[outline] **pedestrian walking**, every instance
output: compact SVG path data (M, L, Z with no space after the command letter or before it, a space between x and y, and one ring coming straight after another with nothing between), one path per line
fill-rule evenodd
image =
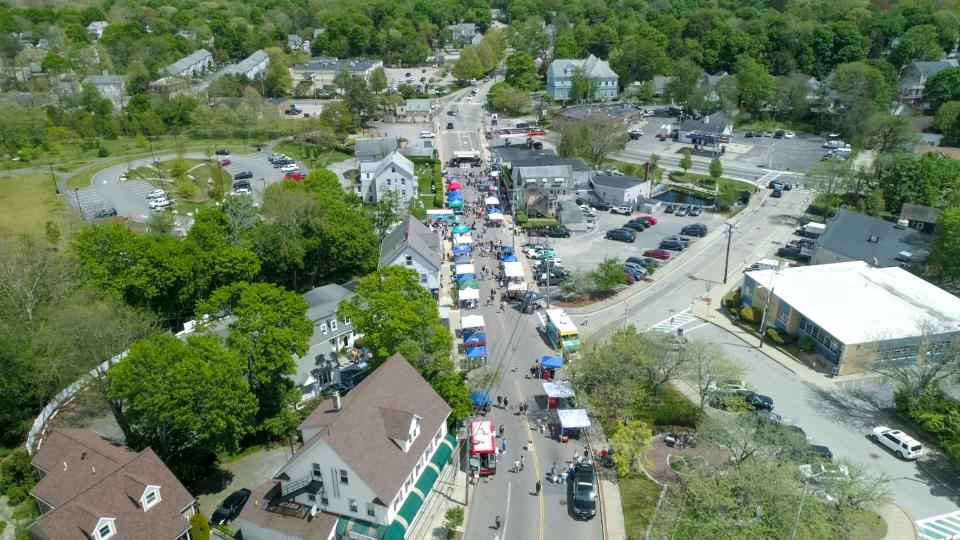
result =
M507 443L505 438L501 438L501 453L503 453L506 451Z
M502 397L501 395L497 395L497 400L498 406L499 408L502 404ZM502 434L502 425L501 427L501 436Z
M505 427L504 429L504 425L501 424L499 427L499 435L502 439L503 438Z
M519 470L522 471L524 467L525 463L525 460L523 455L520 456L519 465Z
M522 469L522 462L520 459L516 459L514 463L514 472L519 473Z
M540 494L541 488L541 482L542 481L538 480L535 485L535 492L538 496Z
M495 526L498 531L501 526L501 518L498 514L495 518Z
M502 312L506 310L506 302L505 300L501 300L499 312Z
M508 406L508 401L507 397L504 397L504 408L507 408Z

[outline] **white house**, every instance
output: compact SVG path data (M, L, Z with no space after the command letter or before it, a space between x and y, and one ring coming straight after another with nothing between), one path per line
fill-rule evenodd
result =
M559 59L553 61L548 67L546 77L548 95L555 100L570 100L573 78L576 73L580 72L590 81L596 85L593 99L601 101L608 101L616 97L619 93L619 77L610 67L608 62L600 59L591 54L588 58L581 60Z
M402 356L396 353L344 398L337 395L319 405L299 427L304 443L270 480L256 488L235 522L246 540L356 538L403 539L414 523L427 498L441 496L432 489L456 447L456 439L447 433L446 423L452 409Z
M82 85L90 85L94 87L100 95L110 101L115 110L119 111L123 109L124 104L125 84L125 80L123 76L119 75L92 75L85 77L82 81Z
M365 203L375 203L379 201L389 192L395 193L399 206L407 207L410 200L418 197L418 180L414 173L414 164L395 149L379 161L359 161L359 173L354 186L357 193Z
M354 296L354 282L345 285L329 284L308 291L302 295L308 306L306 315L313 322L313 333L310 339L308 352L301 357L295 357L297 372L294 379L301 393L301 400L308 400L333 384L341 383L341 368L339 352L352 347L359 334L354 333L351 321L340 319L337 315L337 310L341 301L348 300Z
M91 39L98 40L102 37L104 31L108 25L107 21L93 21L86 26L86 29Z
M269 57L265 51L261 49L256 51L239 63L228 66L221 71L220 75L243 75L252 80L265 71L269 65Z
M411 216L402 222L384 238L381 244L379 266L402 266L416 271L420 279L420 284L433 293L438 298L441 284L442 248L438 234L416 219Z
M205 49L201 49L160 70L163 74L175 76L188 77L200 75L211 67L213 62L213 58L211 53Z
M648 182L630 176L620 175L598 175L593 178L594 191L606 202L615 205L622 205L637 208L641 200L650 193L650 186Z

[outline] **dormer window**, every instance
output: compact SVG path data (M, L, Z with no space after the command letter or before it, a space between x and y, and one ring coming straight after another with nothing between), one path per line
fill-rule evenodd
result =
M141 498L141 507L146 511L161 501L159 486L148 486Z
M101 518L98 522L93 536L97 540L105 540L114 536L117 532L115 525L115 518Z

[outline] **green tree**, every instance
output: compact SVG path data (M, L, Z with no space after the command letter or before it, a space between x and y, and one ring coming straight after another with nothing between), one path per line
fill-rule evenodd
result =
M589 273L590 280L593 284L596 291L604 293L608 292L616 287L625 283L626 274L619 259L615 257L606 257L596 268Z
M939 45L937 28L932 25L924 24L911 27L901 36L899 44L890 54L890 62L897 68L915 61L929 61L941 59L944 50Z
M598 82L585 74L582 68L575 68L571 78L571 84L569 96L569 100L576 103L581 103L585 101L592 101L596 98L596 94L598 87Z
M307 305L301 296L271 284L238 282L215 290L208 299L198 305L198 320L232 317L226 342L231 351L245 362L247 380L256 397L259 408L258 419L266 430L276 435L283 435L291 426L286 414L297 398L295 386L290 377L297 371L293 355L301 356L307 352L314 325L306 316Z
M941 286L953 286L960 281L960 207L952 206L943 210L937 220L934 243L931 250L928 265L929 272Z
M561 32L557 38L554 48L554 57L560 59L577 59L582 58L581 49L577 42L574 32Z
M868 215L875 217L882 217L885 211L885 203L882 191L878 189L871 189L858 205L858 210Z
M191 529L190 530L190 534L191 540L209 540L211 535L210 528L210 523L206 517L198 512L191 516L189 521Z
M498 112L513 116L517 116L529 112L532 106L531 101L531 92L513 87L505 83L498 83L493 85L488 93L488 102L493 109Z
M215 336L192 336L185 342L170 334L157 334L133 344L126 357L110 369L107 396L112 411L126 438L126 444L137 451L149 447L184 481L193 481L203 474L211 459L219 453L237 451L242 437L249 432L257 405L243 374L243 364L238 355L225 347L221 339Z
M511 54L507 59L506 63L505 82L514 87L523 90L536 90L539 85L536 69L532 57L528 54L524 52L519 52Z
M30 498L30 491L40 479L38 471L31 462L31 456L22 448L17 448L0 460L0 493L6 496L10 505L15 506Z
M886 109L891 104L892 92L882 72L865 62L854 62L839 65L833 72L829 87L834 93L835 103L840 112L841 125L845 126L844 132L851 135L860 135L865 127L863 119L869 118L872 113Z
M287 55L281 51L276 49L268 52L270 61L266 71L263 76L263 86L266 97L283 97L288 96L293 87L292 76L289 67L289 60Z
M460 57L453 66L452 71L453 75L459 80L463 81L482 77L484 73L483 67L479 56L474 47L469 47L462 50Z
M41 62L41 69L45 72L57 74L67 72L70 68L69 63L60 55L52 51L48 51Z
M923 94L923 100L925 104L934 110L938 109L945 103L951 101L960 101L960 67L955 68L947 68L937 73L928 79L924 87Z
M948 101L939 106L935 113L934 122L937 129L945 134L949 135L960 116L960 100L956 101Z
M169 235L173 230L175 224L172 213L166 212L153 212L148 216L147 223L148 230L151 234L162 235L160 236Z
M659 43L651 39L636 35L627 35L620 46L612 51L610 58L611 67L620 77L620 84L625 87L629 86L634 81L648 82L656 75L660 75L666 72L671 63L665 48Z
M877 112L868 118L866 127L865 134L876 142L876 151L880 153L888 153L901 148L909 142L914 136L911 127L907 118L902 116L891 116L882 112Z
M767 68L748 55L742 55L737 58L735 69L736 86L738 91L737 102L738 108L755 114L760 112L772 100L775 87L775 79L768 72Z
M682 354L687 358L681 377L689 383L697 392L699 400L698 406L703 416L707 402L717 387L722 381L739 379L744 373L744 367L737 361L728 357L721 346L714 342L699 340L690 340L682 350Z
M684 149L682 158L679 162L679 166L684 170L684 174L692 167L693 163L690 151L688 149Z
M687 106L693 98L704 74L703 70L693 62L687 59L681 59L675 63L672 80L666 85L665 92L665 97L682 106Z
M718 157L714 157L711 161L709 168L709 174L712 179L717 180L722 176L723 172L722 165Z
M374 71L371 75L369 83L370 90L378 94L387 88L387 75L382 67L374 70Z
M507 32L507 40L515 50L527 54L531 57L541 57L547 50L550 44L550 40L543 28L543 20L539 17L529 17L513 23L509 28ZM566 57L558 56L554 56L558 58L568 58Z
M458 505L448 509L445 514L444 524L447 529L452 532L463 524L464 520L464 508Z
M630 420L623 425L619 426L609 440L610 446L616 450L613 454L613 460L618 476L626 476L635 474L642 470L643 455L649 446L652 435L651 427L641 420Z
M597 288L596 287L589 272L579 270L571 272L569 276L560 285L561 290L565 293L577 296L581 296Z

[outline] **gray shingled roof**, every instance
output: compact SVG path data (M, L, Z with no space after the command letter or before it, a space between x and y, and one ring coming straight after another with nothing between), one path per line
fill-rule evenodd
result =
M289 465L308 453L309 448L319 440L325 442L376 495L383 505L390 504L435 434L446 421L451 409L422 376L399 354L394 354L343 398L340 411L333 410L331 399L321 403L299 428L323 428L288 460L277 476L281 476ZM410 420L414 414L421 418L421 433L406 453L390 439L398 433L396 423Z
M324 319L336 313L339 303L343 300L351 298L354 293L342 286L337 284L329 284L315 288L302 295L308 306L306 316L313 321Z
M163 69L162 71L175 75L179 74L191 66L208 57L212 59L211 53L205 49L200 49L170 65Z
M410 216L385 237L381 245L379 266L389 265L397 255L407 246L431 263L438 271L442 264L440 249L440 242L437 235L414 217Z
M840 254L853 260L858 260L881 267L896 266L900 264L896 258L901 251L911 252L915 257L922 258L926 256L932 243L932 235L909 228L897 228L895 224L846 209L842 209L827 224L826 232L816 241L818 247ZM871 237L876 237L876 242L870 241Z
M626 189L640 185L643 181L632 176L618 175L598 175L593 178L593 182L595 186L600 186L618 189Z
M927 223L936 223L941 211L940 209L911 203L905 203L901 209L900 218L912 221L917 221Z
M573 72L578 69L582 69L585 76L589 78L618 78L618 76L610 67L608 62L600 59L591 54L585 60L573 59L559 59L555 60L549 65L548 70L554 78L560 78L572 76Z
M269 55L262 49L256 51L239 63L229 66L223 70L223 74L244 74L248 71L262 62L269 59Z
M86 77L82 81L82 85L90 84L96 86L121 85L125 83L124 77L119 75L91 75Z
M706 133L710 132L723 131L725 127L732 124L728 117L718 112L704 117L699 120L695 120L691 117L684 119L679 130L686 132L695 131L700 131Z
M589 165L581 158L575 157L559 157L555 155L541 155L522 159L518 159L512 162L513 167L559 166L565 165L570 166L571 170L582 172L591 170Z
M914 62L913 65L917 71L929 77L945 69L956 67L960 66L957 60L953 59L945 60L919 62Z
M392 137L382 137L378 138L359 138L355 140L354 151L355 156L358 160L371 161L379 161L395 150L398 144L396 139Z
M526 166L522 167L514 166L512 172L520 178L560 178L558 177L568 178L572 177L572 168L568 165L553 165L541 166Z

